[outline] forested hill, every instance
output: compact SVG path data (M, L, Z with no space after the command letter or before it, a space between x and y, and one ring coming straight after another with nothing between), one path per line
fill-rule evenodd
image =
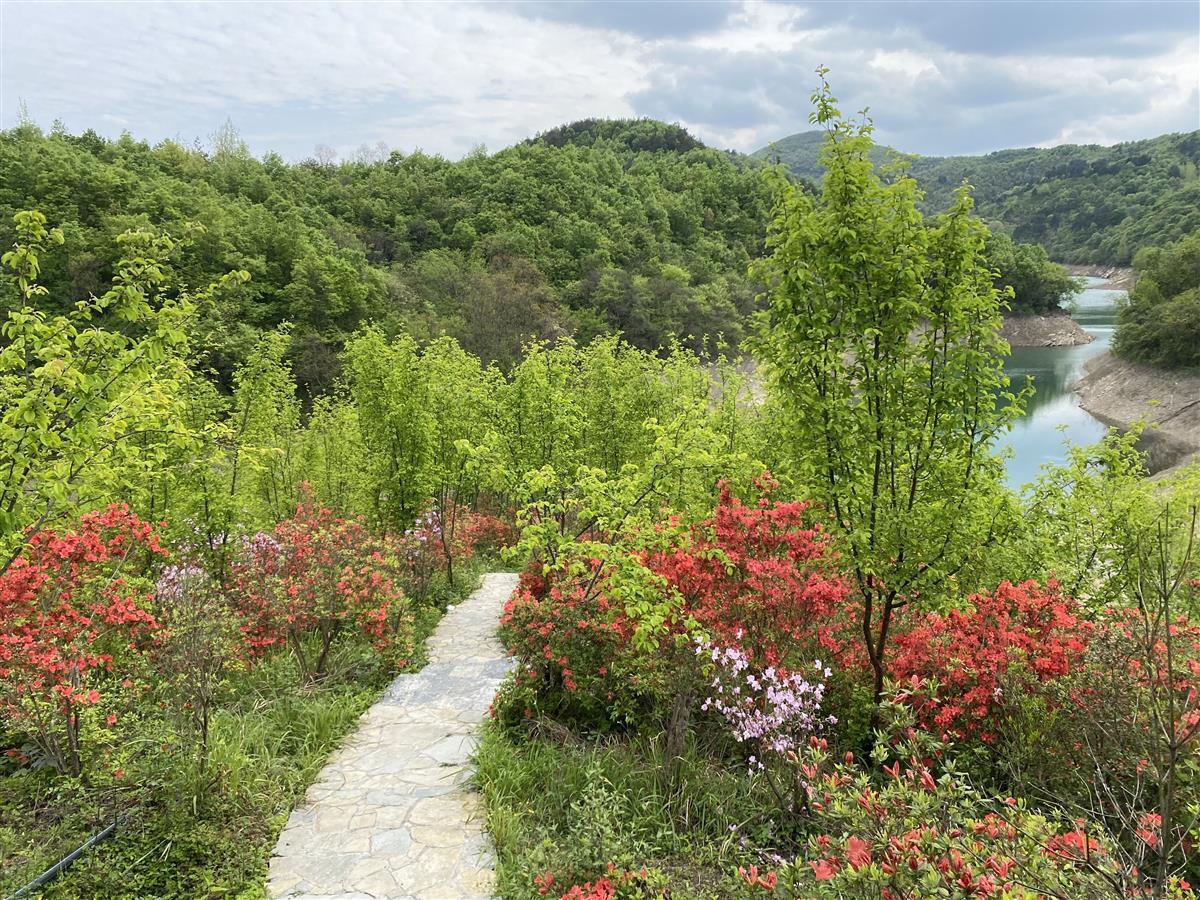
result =
M541 143L557 147L572 145L588 147L608 143L623 151L642 152L685 152L705 149L705 145L680 126L650 119L602 119L590 118L558 126L527 140L527 144Z
M126 136L114 141L26 124L0 134L0 246L12 246L12 212L36 208L65 229L66 245L47 259L42 279L56 302L66 304L104 289L117 256L116 236L133 227L150 226L180 234L191 220L204 226L180 255L178 271L189 284L201 284L230 269L246 269L253 276L233 297L204 312L204 364L226 378L262 330L286 320L294 324L294 363L300 381L320 391L334 377L334 349L365 319L423 338L448 331L482 358L511 363L524 339L573 333L582 341L600 332L619 331L637 347L656 348L674 336L719 335L737 344L756 293L745 273L761 250L770 198L758 162L706 148L681 129L648 122L578 123L491 155L479 151L457 162L419 152L372 160L287 163L275 155L255 160L234 133L223 134L208 151L168 142L153 146Z
M50 305L64 306L104 290L118 257L117 235L144 226L180 235L198 223L177 255L175 270L185 285L203 285L231 270L247 270L252 277L201 312L198 363L225 384L265 330L292 322L291 360L300 384L317 394L334 384L340 346L363 322L376 321L388 332L406 331L421 340L448 333L478 357L509 367L529 339L571 335L581 342L614 331L643 350L661 348L676 339L698 351L706 339L739 346L760 289L747 276L749 261L761 255L771 200L762 160L706 147L681 127L653 120L591 120L560 126L493 155L480 150L457 162L415 151L340 162L252 157L232 129L221 133L206 150L167 141L153 147L126 135L116 140L25 124L0 134L0 246L12 246L12 213L35 208L64 229L65 247L47 257L42 276ZM1014 310L1039 312L1055 308L1074 285L1039 249L997 235L987 244L992 263L1015 290Z
M1040 243L1055 260L1079 263L1129 264L1138 249L1179 239L1200 227L1200 130L1111 146L1081 145L1004 150L981 156L913 157L912 172L925 191L927 209L937 211L947 208L953 189L965 180L973 185L978 214L1008 231L1016 240ZM755 152L754 157L783 163L799 176L819 181L823 172L818 160L823 133L812 131L792 135ZM876 162L883 162L897 154L891 148L879 147Z

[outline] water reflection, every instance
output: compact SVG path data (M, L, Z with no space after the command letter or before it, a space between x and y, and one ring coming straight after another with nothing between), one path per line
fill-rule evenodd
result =
M1085 362L1108 347L1115 327L1116 303L1125 291L1098 288L1103 279L1088 278L1088 286L1079 296L1073 318L1096 339L1087 345L1074 347L1016 348L1006 362L1005 369L1015 389L1024 384L1027 376L1032 378L1036 392L1028 403L1026 413L1000 442L1002 447L1012 447L1013 454L1008 463L1008 479L1011 486L1018 487L1033 480L1043 464L1063 462L1067 456L1064 441L1077 445L1096 442L1106 432L1105 426L1081 409L1070 387L1080 376Z

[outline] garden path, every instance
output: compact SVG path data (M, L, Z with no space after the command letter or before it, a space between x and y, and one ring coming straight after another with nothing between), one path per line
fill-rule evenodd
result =
M496 689L510 664L494 632L504 603L515 587L518 576L498 573L485 575L482 586L463 602L448 611L427 643L429 662L419 673L400 675L362 719L360 727L333 756L286 825L269 866L268 893L273 898L460 900L491 897L494 880L494 855L484 829L482 802L468 787L468 759L474 747L473 733L487 714Z

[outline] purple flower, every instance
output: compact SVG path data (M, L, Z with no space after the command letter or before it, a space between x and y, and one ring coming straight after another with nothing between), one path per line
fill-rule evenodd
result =
M811 681L799 673L784 675L772 666L759 673L751 670L748 656L737 647L720 648L702 643L699 649L708 651L716 667L711 685L712 693L702 704L702 710L714 709L722 715L735 740L748 744L756 750L748 759L751 771L764 771L766 758L785 755L796 750L812 734L835 721L832 716L821 716L821 705L825 688L824 680L832 673L817 660L814 665L814 675Z

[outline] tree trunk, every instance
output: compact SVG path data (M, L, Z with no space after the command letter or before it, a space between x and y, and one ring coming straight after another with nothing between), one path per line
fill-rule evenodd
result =
M690 725L690 718L693 696L693 690L688 686L676 694L666 732L667 792L673 792L677 782L680 759L684 749L687 732Z

